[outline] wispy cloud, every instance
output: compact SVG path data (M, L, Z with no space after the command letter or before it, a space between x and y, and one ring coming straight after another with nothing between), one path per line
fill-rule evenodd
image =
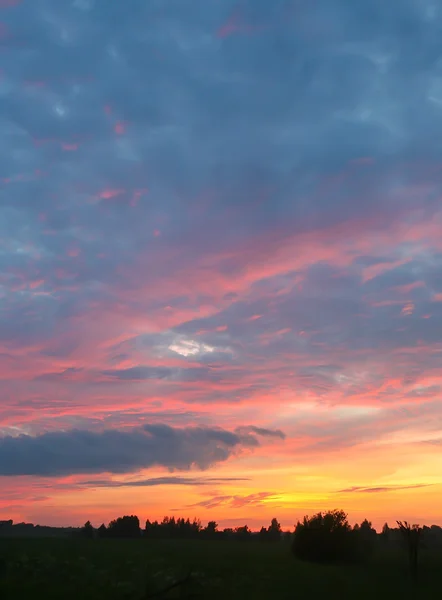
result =
M392 485L368 487L352 487L340 490L336 493L381 493L393 491L407 490L412 489L416 489L420 488L427 487L432 484L414 484L410 485Z
M232 477L193 477L171 476L164 477L159 477L139 480L127 481L118 481L110 479L85 480L77 482L77 485L85 486L90 488L99 487L111 488L132 487L145 487L168 486L209 486L220 485L229 483L250 481L250 478Z
M270 501L277 498L278 494L267 492L261 492L243 496L237 495L232 496L228 495L215 496L192 505L189 507L200 507L210 509L222 507L225 507L237 509L249 506L260 506L264 505L266 501Z

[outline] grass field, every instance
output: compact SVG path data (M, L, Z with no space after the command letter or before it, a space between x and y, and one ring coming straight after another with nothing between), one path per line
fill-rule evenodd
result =
M423 554L418 590L413 590L408 577L406 557L403 553L378 555L367 565L355 567L325 567L298 562L291 556L289 544L266 544L255 542L154 541L136 540L2 539L0 543L0 599L71 599L90 600L127 598L140 599L184 576L191 569L193 574L188 584L157 598L246 599L286 600L345 599L433 599L442 597L442 556Z

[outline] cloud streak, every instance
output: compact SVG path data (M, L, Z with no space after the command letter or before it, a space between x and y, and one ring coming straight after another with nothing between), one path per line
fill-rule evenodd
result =
M239 509L252 506L261 506L265 504L265 502L278 497L277 494L269 492L259 492L259 493L242 496L238 495L232 496L216 496L202 501L192 506L193 507L198 507L210 509L224 507Z
M241 482L248 481L248 478L230 477L221 477L217 478L213 477L193 477L170 476L166 477L159 477L140 480L129 481L101 480L101 479L77 482L80 485L90 487L121 488L128 487L145 487L168 486L209 486L220 485L228 483Z
M420 488L427 487L432 484L414 484L412 485L392 485L372 487L352 487L345 489L339 490L338 493L382 493L394 491L399 491L403 490L416 489Z

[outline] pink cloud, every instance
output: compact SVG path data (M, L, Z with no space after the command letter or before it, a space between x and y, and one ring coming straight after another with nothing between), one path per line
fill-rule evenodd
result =
M239 11L235 11L223 25L218 29L217 33L217 37L223 39L235 34L248 34L264 30L264 26L258 26L249 24L244 21Z
M76 144L62 143L62 149L65 151L75 151L79 148L78 144Z
M122 135L125 133L126 129L126 123L121 121L120 121L116 123L114 127L114 130L117 135Z
M121 195L125 193L125 190L119 189L106 189L99 192L98 197L102 199L106 199L106 200L114 198Z

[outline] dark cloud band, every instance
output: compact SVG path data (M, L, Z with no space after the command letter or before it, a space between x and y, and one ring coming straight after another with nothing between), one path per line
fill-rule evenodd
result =
M26 475L49 476L82 473L124 473L155 466L162 466L170 469L183 471L195 468L203 470L222 462L244 449L252 449L258 447L260 443L256 435L235 433L219 428L188 427L184 428L174 428L164 425L145 425L144 427L127 430L107 430L100 432L76 430L46 433L38 436L21 435L16 437L0 437L0 476Z

